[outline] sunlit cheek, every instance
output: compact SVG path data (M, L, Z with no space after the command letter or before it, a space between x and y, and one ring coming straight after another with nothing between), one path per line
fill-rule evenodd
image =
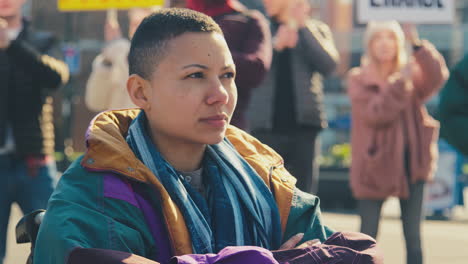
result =
M229 97L229 101L234 103L237 102L237 98L238 94L236 85L235 84L233 80L232 82L227 85L226 87L227 87L226 91L227 91Z
M235 104L236 105L238 100L238 96L237 89L234 89L232 92L230 99L232 104L235 108Z

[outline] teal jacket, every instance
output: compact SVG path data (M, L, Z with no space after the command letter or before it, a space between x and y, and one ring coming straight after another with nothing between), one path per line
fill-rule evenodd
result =
M468 155L468 75L468 54L450 71L450 77L447 82L440 95L439 110L439 117L441 125L441 136L444 138L459 151L465 155Z
M191 253L191 242L183 218L164 188L142 163L135 157L126 143L124 137L131 121L138 114L139 110L123 110L103 113L94 119L87 134L87 151L85 155L74 162L61 178L55 191L49 201L46 215L40 229L36 246L34 264L51 264L68 263L70 255L77 248L109 249L129 253L160 262L165 263L172 257ZM277 202L281 217L283 242L298 233L305 233L303 241L314 239L325 241L333 232L322 224L318 197L304 193L294 187L295 179L283 168L281 158L274 151L238 129L230 127L226 135L240 153L268 184Z

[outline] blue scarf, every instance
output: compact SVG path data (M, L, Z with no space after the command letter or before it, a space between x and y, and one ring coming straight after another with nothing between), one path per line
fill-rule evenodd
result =
M151 140L147 132L147 120L143 110L131 124L126 140L130 147L138 158L148 167L163 185L183 214L192 242L193 252L197 254L215 253L228 246L254 245L269 249L278 249L281 242L281 231L279 211L273 196L265 183L252 167L245 161L227 139L215 145L208 145L205 154L203 162L203 176L206 188L206 199L198 192L192 188L162 156Z

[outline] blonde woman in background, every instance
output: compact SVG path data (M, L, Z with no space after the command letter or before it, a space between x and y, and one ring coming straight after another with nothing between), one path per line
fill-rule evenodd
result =
M116 10L112 10L107 12L107 17L104 32L104 36L106 44L101 53L94 60L92 66L92 71L86 86L85 103L89 110L97 112L112 109L131 108L136 107L131 101L126 89L126 82L128 78L128 63L127 58L130 46L130 41L122 36L121 30L117 18ZM158 9L158 6L153 8L133 8L128 11L129 27L128 35L130 40L136 29L143 19L154 11Z
M420 41L414 25L407 25L404 32L396 21L369 23L365 35L365 53L360 67L350 70L348 81L348 93L351 99L352 113L352 126L351 137L352 149L351 186L354 195L359 201L359 212L361 219L361 231L376 238L382 205L386 198L393 196L400 198L401 216L407 251L407 263L418 264L423 262L420 235L420 225L422 218L423 193L425 182L431 178L434 172L437 158L437 143L439 124L428 114L424 103L439 90L447 78L448 73L444 59L431 43L425 40ZM411 57L407 55L405 49L405 34L414 51Z

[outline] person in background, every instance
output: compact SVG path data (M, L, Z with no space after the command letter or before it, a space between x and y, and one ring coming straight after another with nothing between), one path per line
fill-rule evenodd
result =
M236 84L238 91L238 99L236 108L232 119L231 124L248 131L248 129L246 113L250 100L252 90L260 85L264 78L270 67L272 54L271 37L268 22L264 16L260 12L253 10L248 10L236 0L187 0L187 7L194 10L204 13L212 17L220 26L229 47L235 63L237 72L236 79Z
M424 185L433 176L436 166L439 123L429 115L424 104L430 97L439 91L448 76L448 72L444 59L432 44L425 40L420 41L414 25L407 25L404 32L396 20L386 22L370 22L367 27L364 39L365 53L360 67L350 70L347 84L352 110L351 115L352 121L351 136L352 158L350 181L352 191L359 204L358 208L361 220L361 232L376 238L382 205L386 198L393 196L400 198L401 216L406 244L408 264L423 264L420 229L423 215L422 209ZM405 38L413 46L413 55L408 57L405 50Z
M439 117L441 125L441 136L446 139L448 143L455 147L459 152L468 157L468 76L468 55L464 55L466 56L455 66L451 70L450 77L442 90L440 94L439 111Z
M263 4L263 0L239 0L239 2L240 2L244 5L249 9L257 10L261 12L263 13L261 14L265 14L265 9Z
M85 103L89 110L96 112L112 109L130 108L135 107L128 95L126 91L126 83L128 76L128 63L127 58L130 46L130 41L122 36L121 30L117 18L116 10L109 10L104 29L104 35L106 44L101 53L94 60L92 66L92 71L86 85L85 99ZM128 37L131 39L136 29L143 19L157 9L157 7L152 8L133 8L128 11L129 25Z
M98 114L91 123L87 132L86 153L72 164L62 177L49 202L38 236L34 253L34 264L117 263L241 264L246 263L326 263L337 262L363 264L382 263L382 257L373 239L364 234L334 232L322 223L318 198L295 188L295 179L285 168L273 165L281 162L281 157L271 149L240 129L229 125L237 100L237 91L235 83L236 67L221 29L211 17L189 9L170 8L161 10L144 19L131 41L127 90L132 100L140 109L113 110Z
M179 8L185 8L186 6L186 0L168 0L169 4L170 7Z
M50 33L33 31L29 21L22 17L21 9L26 0L0 0L0 177L2 181L0 189L0 264L5 257L7 228L10 215L10 208L12 203L17 202L24 214L28 213L36 209L45 208L57 176L54 154L54 131L52 101L52 92L56 90L63 84L67 82L69 74L67 66L62 62L46 54L51 54L56 46L55 38Z
M277 151L282 155L289 169L298 179L298 189L311 193L317 193L318 187L318 166L316 159L320 152L318 141L319 132L328 125L324 115L322 79L333 72L339 60L339 56L334 44L331 32L326 24L309 18L309 4L302 0L264 0L266 11L271 18L274 53L271 69L262 85L254 91L249 110L250 124L251 130L254 135Z
M468 76L468 54L466 54L462 60L451 69L449 78L440 94L438 117L441 125L441 137L443 138L460 153L466 157L468 156ZM465 205L464 193L464 189L468 182L462 180L463 175L461 172L458 176L455 192L455 196L457 200L457 204L461 205ZM441 210L434 212L434 216L440 216L444 217L444 212Z

